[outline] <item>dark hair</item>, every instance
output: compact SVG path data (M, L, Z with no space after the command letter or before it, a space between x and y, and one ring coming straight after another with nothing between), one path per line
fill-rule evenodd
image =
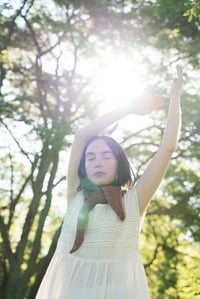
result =
M123 149L114 139L108 136L95 136L90 139L89 140L86 145L81 158L78 170L78 175L80 179L80 184L78 188L79 191L83 189L87 189L92 190L96 189L95 185L91 183L87 177L85 166L85 155L87 148L91 142L92 142L99 139L106 141L105 142L109 147L116 158L118 162L117 176L115 180L112 184L112 185L119 186L127 186L129 189L133 184L133 179L132 181L133 172L131 166Z

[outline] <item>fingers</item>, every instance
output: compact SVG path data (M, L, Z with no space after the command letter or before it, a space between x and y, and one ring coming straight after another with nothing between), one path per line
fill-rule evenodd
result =
M151 112L155 110L157 110L163 107L164 106L164 102L163 98L160 97L160 96L156 96L153 98L147 103L145 109L146 107L146 112L150 113Z
M173 83L171 89L171 95L177 94L177 92L180 93L182 87L183 81L183 70L182 65L178 64L179 65L176 65L177 78L174 78Z
M134 111L138 111L136 113L139 115L143 115L148 114L163 107L164 105L164 100L159 96L153 96L148 94L142 96L137 99L137 103L135 100L134 105Z
M154 110L155 110L159 109L163 107L165 103L163 99L164 98L162 98L158 96L156 98L155 96L154 105Z

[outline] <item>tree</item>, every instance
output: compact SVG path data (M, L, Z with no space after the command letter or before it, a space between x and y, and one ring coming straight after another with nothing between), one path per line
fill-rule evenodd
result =
M92 70L87 75L81 71L80 65L84 59L91 59L99 53L103 56L106 48L117 49L132 53L133 48L138 48L143 55L147 68L153 72L149 76L149 80L159 84L161 93L167 88L172 75L167 72L168 65L181 59L189 64L192 75L199 62L199 21L188 23L183 14L190 5L190 1L175 3L166 0L152 1L50 1L46 4L38 0L24 0L17 6L6 1L1 4L0 71L0 115L1 131L4 138L0 153L2 160L0 172L1 181L0 206L1 211L0 216L1 247L0 254L0 294L3 299L16 298L34 298L39 284L55 249L62 221L60 217L65 211L58 211L54 204L54 196L61 193L61 197L65 198L65 169L63 169L63 154L71 144L73 134L77 128L98 113L97 102L93 101L92 79L95 74ZM184 125L180 144L161 191L151 205L144 230L144 249L147 244L152 244L148 251L142 250L152 293L154 297L184 298L187 294L186 275L191 270L194 263L193 255L199 251L199 189L198 185L199 169L199 108L195 91L198 87L194 79L187 83L184 97ZM163 112L160 117L152 118L152 126L132 133L128 131L124 132L122 140L135 167L136 176L140 175L148 160L155 150L163 130ZM161 55L159 63L149 56L149 47ZM195 283L189 290L196 297L200 291ZM192 248L189 258L192 264L188 267L186 258L182 252L187 252ZM162 71L166 71L166 79L161 83L159 78ZM171 269L166 278L166 269ZM183 271L184 263L188 268ZM194 273L196 280L199 273Z

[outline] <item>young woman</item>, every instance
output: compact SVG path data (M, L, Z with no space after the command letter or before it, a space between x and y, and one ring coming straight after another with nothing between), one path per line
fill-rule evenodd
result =
M126 156L120 145L110 137L99 135L103 130L116 121L131 113L140 114L146 114L163 106L162 98L156 97L150 100L141 98L137 105L134 101L132 106L121 107L93 121L76 133L72 147L67 176L68 186L68 207L56 251L37 294L36 299L146 299L150 297L145 274L139 251L139 236L148 204L165 174L173 152L176 146L181 121L180 94L182 83L182 67L177 65L177 76L172 85L167 123L162 142L157 152L138 181L133 185L131 175L131 169Z

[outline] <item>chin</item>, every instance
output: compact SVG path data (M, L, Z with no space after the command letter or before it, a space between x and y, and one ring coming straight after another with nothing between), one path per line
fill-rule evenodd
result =
M95 184L95 185L100 187L101 186L105 186L110 185L114 182L112 181L94 181L91 183Z

